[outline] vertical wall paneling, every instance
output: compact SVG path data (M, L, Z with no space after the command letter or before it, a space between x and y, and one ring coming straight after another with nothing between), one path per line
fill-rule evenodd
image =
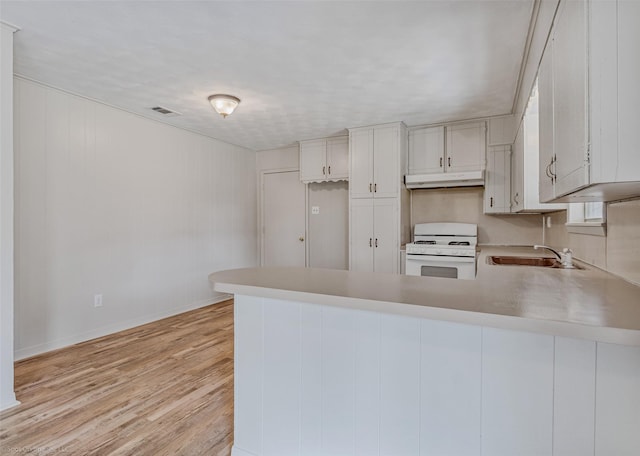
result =
M316 456L322 455L322 365L321 361L322 355L322 307L309 304L302 304L300 310L301 365L301 393L300 416L300 451L301 455Z
M594 454L594 433L596 348L596 342L560 337L555 337L554 375L554 409L553 432L553 456L577 456Z
M300 395L301 373L300 330L300 304L295 302L264 299L263 336L264 355L263 360L263 424L263 452L264 456L293 455L300 454Z
M552 451L553 377L553 337L544 335L487 328L483 328L482 347L482 454L496 456L531 456L550 455Z
M382 321L380 351L381 364L380 375L380 455L414 455L419 453L420 408L420 321L415 318L411 318L395 316L386 316Z
M15 229L16 220L14 208L14 184L15 180L14 165L17 161L14 151L14 119L13 52L13 34L17 31L16 27L0 21L0 410L18 405L14 391L14 351L15 279L14 250L16 236ZM15 145L20 143L16 138Z
M356 378L355 407L356 418L355 429L356 455L360 456L379 455L380 423L381 406L380 401L380 379L381 319L378 314L367 312L358 312L356 323L356 367L355 374Z
M140 324L216 301L221 295L212 291L206 277L213 271L256 265L256 209L255 152L160 123L26 80L14 78L15 89L20 95L16 105L16 175L15 190L16 212L16 357L21 358ZM97 293L103 295L103 307L94 308L92 300Z
M324 454L355 455L355 393L356 389L355 376L355 332L356 320L355 311L328 307L322 307L322 408L322 450Z
M481 327L426 320L421 320L421 346L420 425L420 454L425 456L432 455L454 455L459 456L480 455L481 423Z
M234 308L234 447L252 454L262 454L263 422L262 403L263 399L262 386L264 382L263 367L263 298L240 296L236 296Z
M236 295L235 316L235 455L323 455L582 456L637 456L640 445L637 424L640 420L640 348L524 332L505 330L299 302Z
M614 455L619 456L637 456L640 442L640 347L623 346L603 343L597 343L596 391L596 423L595 450L596 456Z

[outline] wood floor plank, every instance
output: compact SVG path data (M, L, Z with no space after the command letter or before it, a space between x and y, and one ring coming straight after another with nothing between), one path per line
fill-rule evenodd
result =
M37 454L102 455L230 455L233 438L233 301L231 300L20 361L15 364L15 393L22 405L0 413L0 455L32 453Z

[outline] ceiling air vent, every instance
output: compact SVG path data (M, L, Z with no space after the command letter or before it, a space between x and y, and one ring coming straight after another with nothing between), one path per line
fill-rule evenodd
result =
M172 111L164 107L161 106L151 107L150 109L167 117L179 116L180 114L174 111Z

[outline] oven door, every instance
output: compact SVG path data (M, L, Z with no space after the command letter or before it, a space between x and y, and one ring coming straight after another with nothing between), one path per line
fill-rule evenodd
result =
M461 279L475 279L476 271L476 257L462 257L407 254L405 269L407 275L450 278Z

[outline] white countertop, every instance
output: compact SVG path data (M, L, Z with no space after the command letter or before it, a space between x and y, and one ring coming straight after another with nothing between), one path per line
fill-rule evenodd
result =
M521 266L499 266L486 264L487 255L547 256L539 251L524 247L488 247L484 246L479 254L476 280L463 280L310 268L279 267L238 269L217 272L208 276L216 291L345 307L477 325L587 339L611 343L640 346L640 287L586 264L584 270L568 270Z

